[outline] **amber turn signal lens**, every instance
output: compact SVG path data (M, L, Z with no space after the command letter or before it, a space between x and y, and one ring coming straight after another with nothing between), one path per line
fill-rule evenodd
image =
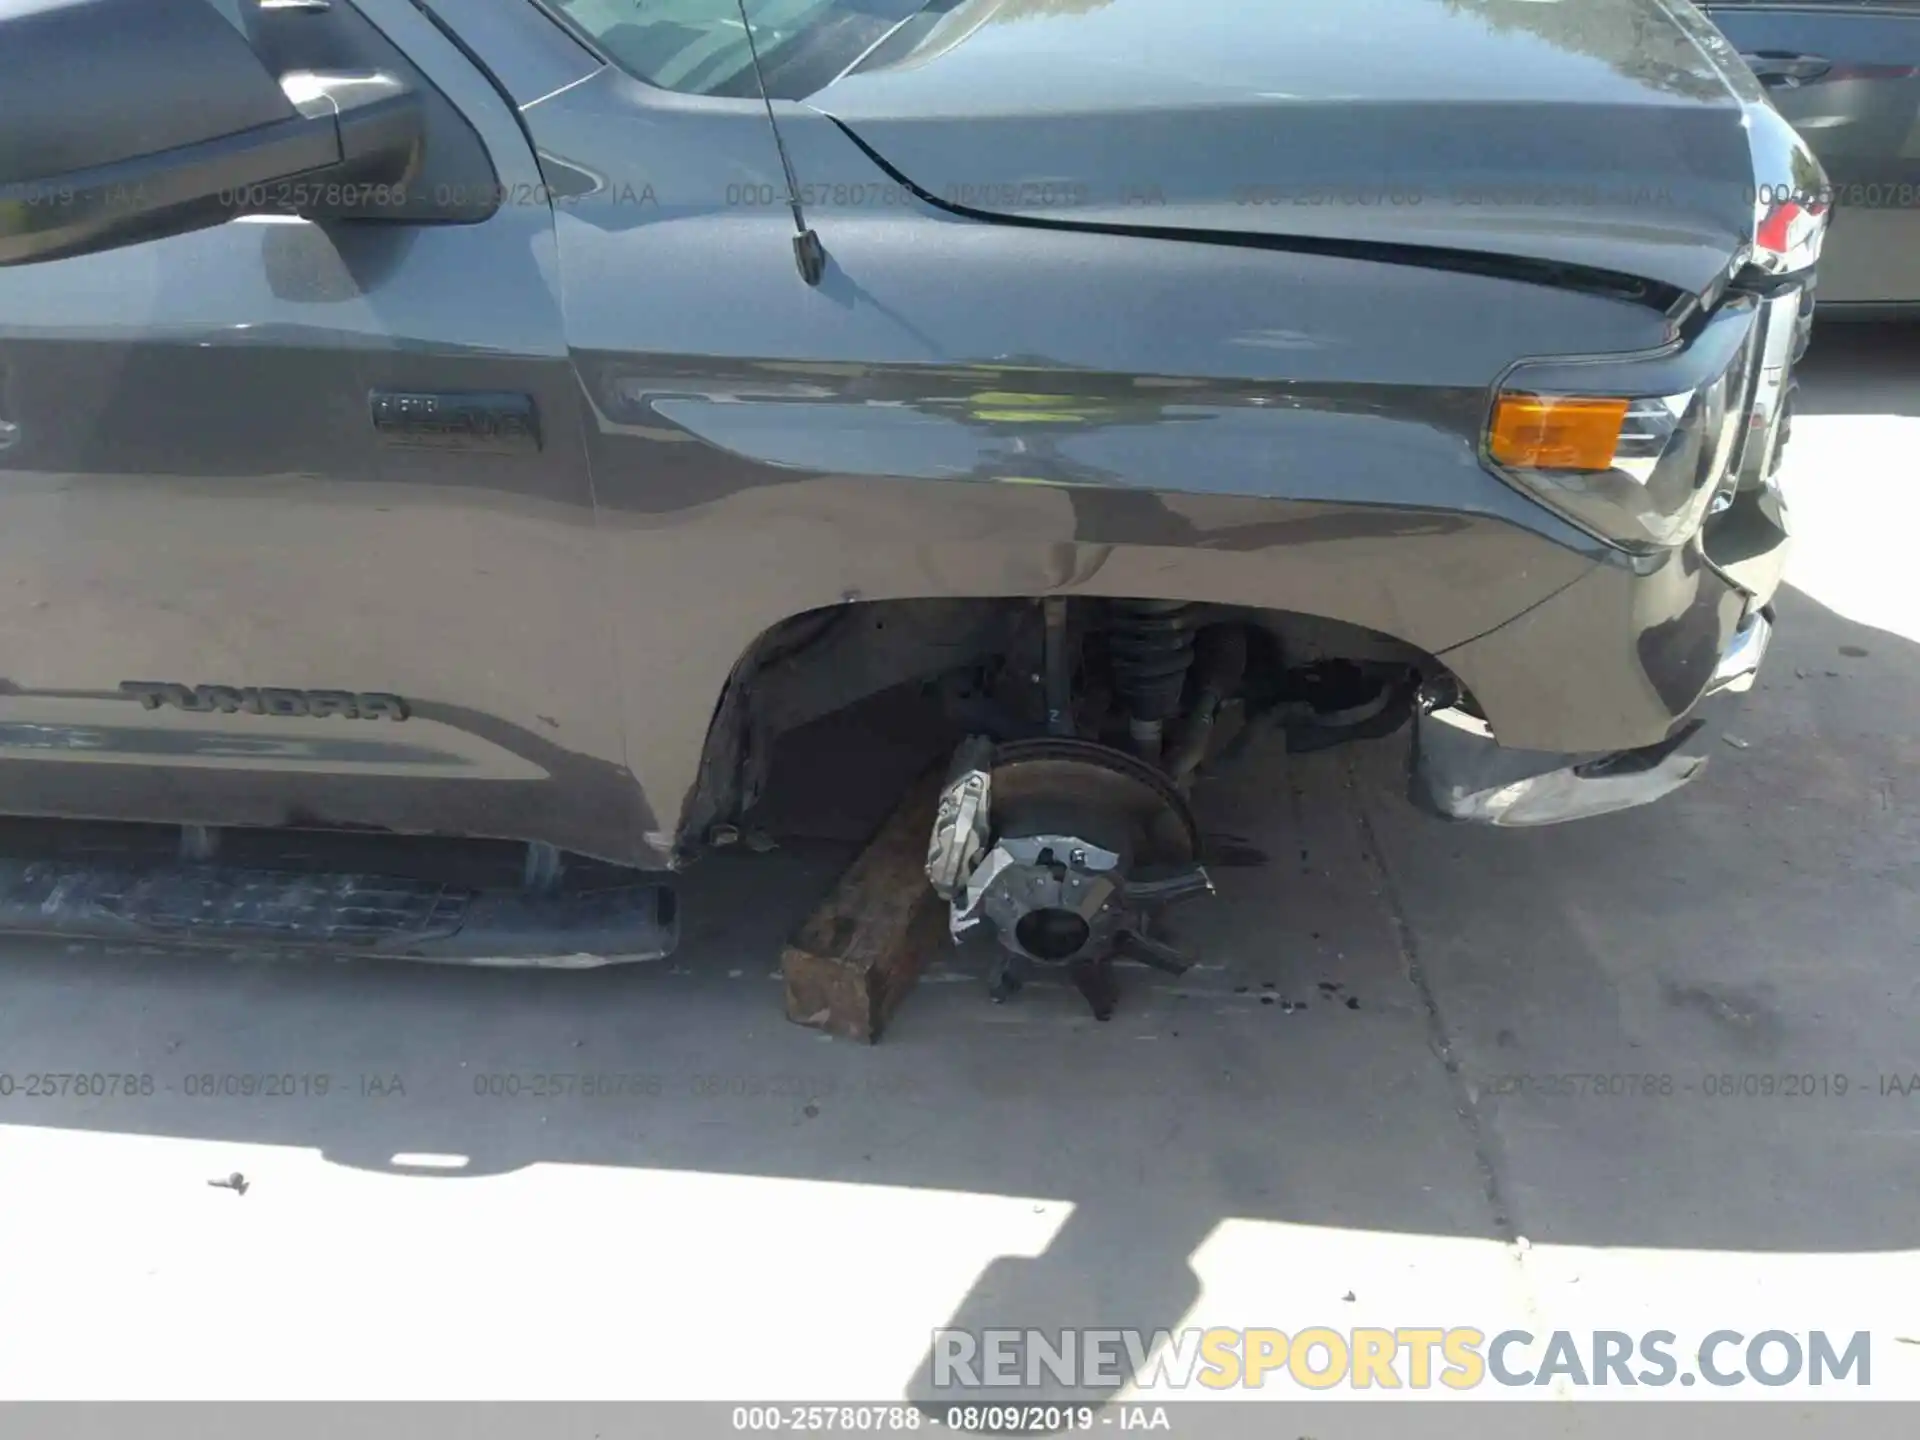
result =
M1515 468L1604 471L1613 467L1623 423L1631 404L1627 399L1613 398L1520 395L1502 395L1498 400L1489 433L1489 452L1495 463Z

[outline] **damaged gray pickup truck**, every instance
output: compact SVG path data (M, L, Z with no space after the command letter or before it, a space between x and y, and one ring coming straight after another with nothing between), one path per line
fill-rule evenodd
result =
M23 858L0 873L0 925L96 935L264 936L386 954L535 961L666 953L678 931L669 871L748 821L781 733L901 685L940 695L963 735L928 864L959 929L988 922L1018 962L1097 964L1124 944L1177 966L1145 921L1161 903L1209 888L1185 791L1228 732L1276 735L1297 749L1411 731L1411 798L1443 818L1514 826L1559 821L1657 799L1697 773L1716 709L1751 684L1768 646L1788 527L1778 476L1828 205L1821 170L1716 29L1682 0L1302 0L1254 5L1114 0L8 0L0 20L0 812L170 836L165 854ZM393 869L328 869L336 839L511 842L525 872L491 890Z

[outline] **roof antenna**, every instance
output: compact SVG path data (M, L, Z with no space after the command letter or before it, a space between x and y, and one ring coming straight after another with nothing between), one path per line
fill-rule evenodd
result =
M827 255L817 233L806 224L793 168L781 136L766 87L751 23L747 15L745 0L736 0L745 32L757 87L765 108L788 188L788 198L797 233L792 243L800 274L808 285L818 287L823 277Z

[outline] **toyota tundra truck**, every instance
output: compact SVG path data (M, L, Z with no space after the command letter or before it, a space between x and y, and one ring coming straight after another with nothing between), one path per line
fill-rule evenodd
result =
M984 924L1002 942L1004 991L1025 964L1183 963L1148 921L1165 903L1210 889L1189 789L1235 745L1405 744L1412 801L1444 820L1514 827L1566 821L1659 799L1700 773L1717 722L1765 661L1790 528L1780 474L1830 198L1819 165L1718 30L1683 0L1298 0L1282 5L1100 0L8 0L0 20L0 813L162 838L130 857L46 851L0 866L0 927L88 935L254 938L380 954L553 963L666 953L678 931L670 872L752 827L785 733L902 686L933 696L965 737L938 797L926 869L959 934ZM334 858L371 841L506 845L525 865L492 887Z

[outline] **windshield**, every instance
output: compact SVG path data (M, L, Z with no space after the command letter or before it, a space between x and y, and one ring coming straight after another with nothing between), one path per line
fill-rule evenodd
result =
M758 95L740 0L548 0L549 4L589 38L620 68L654 86L686 93L748 98ZM832 82L898 26L924 9L948 7L925 0L744 0L770 97L798 100Z

